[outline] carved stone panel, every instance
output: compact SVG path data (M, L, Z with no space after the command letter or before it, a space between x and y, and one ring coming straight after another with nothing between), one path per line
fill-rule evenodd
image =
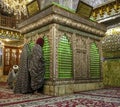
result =
M76 40L76 55L75 62L76 60L75 69L75 77L76 79L80 79L87 78L88 74L87 76L88 72L87 74L88 70L87 57L87 48L86 50L87 44L86 39L79 36L78 36Z
M80 79L87 78L87 57L86 50L79 50L81 49L78 50L77 48L76 53L76 65L75 78Z

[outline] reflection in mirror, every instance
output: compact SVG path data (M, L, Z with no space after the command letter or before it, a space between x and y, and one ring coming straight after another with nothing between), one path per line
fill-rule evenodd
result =
M0 66L2 66L2 57L3 53L2 48L2 43L0 41Z

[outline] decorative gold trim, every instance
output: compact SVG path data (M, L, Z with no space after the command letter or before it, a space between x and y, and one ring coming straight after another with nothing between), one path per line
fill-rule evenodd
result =
M81 23L79 23L76 21L69 19L69 18L58 15L53 14L55 15L50 15L38 20L39 21L37 21L22 28L21 31L22 33L26 33L30 31L39 27L41 27L45 25L48 25L49 23L54 21L54 22L66 25L71 27L76 28L80 30L84 30L89 32L92 33L97 34L99 36L105 36L104 33L105 35L105 31L102 31L98 29L94 28L91 27Z
M120 13L120 2L117 0L115 1L113 1L107 4L105 4L96 8L94 8L92 13L91 17L93 17L93 19L97 21L102 21L100 20L107 21L103 19L107 18L111 18L110 17Z
M22 35L21 34L19 31L15 31L14 29L14 31L12 30L4 29L0 28L0 37L1 39L5 39L8 38L10 40L18 40L16 41L21 40L22 40L24 36Z

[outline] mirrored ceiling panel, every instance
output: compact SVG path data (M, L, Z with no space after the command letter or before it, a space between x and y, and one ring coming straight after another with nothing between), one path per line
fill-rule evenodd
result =
M94 7L95 8L105 4L109 3L113 1L116 1L114 0L80 0Z

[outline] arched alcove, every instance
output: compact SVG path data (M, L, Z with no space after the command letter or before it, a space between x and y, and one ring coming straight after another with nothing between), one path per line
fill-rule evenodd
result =
M69 41L66 36L67 35L63 35L60 39L58 46L58 78L72 78L73 77L72 72L72 49Z
M50 78L50 46L47 36L44 36L44 44L43 49L45 62L45 78L47 78L45 79Z
M92 43L90 47L90 78L100 78L100 57L98 48L95 43Z

